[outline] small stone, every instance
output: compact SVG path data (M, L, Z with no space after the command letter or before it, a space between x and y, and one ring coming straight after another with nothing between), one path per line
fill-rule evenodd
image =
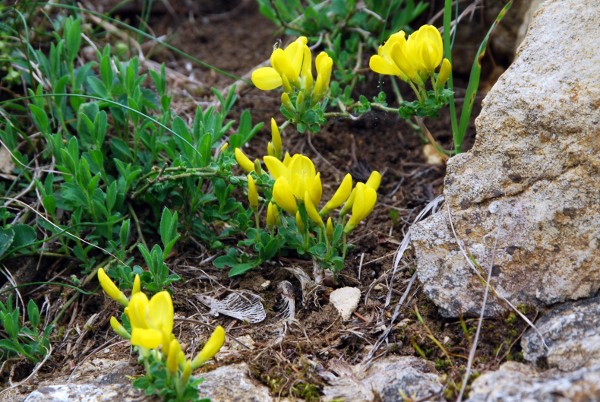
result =
M349 287L345 287L334 290L330 295L330 301L340 314L343 321L350 319L351 315L357 309L359 301L360 301L361 293L358 288Z

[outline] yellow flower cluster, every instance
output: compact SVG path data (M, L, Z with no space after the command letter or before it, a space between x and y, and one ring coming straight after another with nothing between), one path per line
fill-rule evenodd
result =
M174 375L181 369L182 373L181 380L183 384L187 383L192 370L196 369L209 360L220 350L225 340L225 331L221 326L217 326L204 347L193 360L186 359L179 342L173 334L174 316L174 309L170 294L166 290L157 293L149 299L140 289L140 277L136 275L133 286L131 298L129 300L108 276L103 269L99 267L98 274L98 280L105 293L111 298L125 307L124 311L131 325L131 333L113 316L110 320L111 327L118 335L129 340L133 346L138 346L144 351L161 349L162 355L166 360L167 368Z
M448 59L443 58L443 41L438 29L431 25L425 25L410 35L407 40L405 31L400 31L390 36L383 46L379 47L378 54L371 57L369 65L372 70L380 74L397 76L404 81L423 88L428 78L432 79L436 91L442 88L448 79L451 71L451 65ZM434 71L441 65L439 73L435 79Z
M381 174L374 170L366 183L357 183L353 188L351 175L347 174L333 196L319 212L318 208L322 197L322 186L320 173L316 169L312 160L303 154L296 154L292 156L286 152L282 159L276 155L281 152L281 138L276 122L272 119L272 143L277 145L268 146L268 155L263 157L263 161L275 181L272 192L272 199L267 208L267 226L272 227L276 226L279 221L279 208L296 217L296 221L299 227L304 227L299 210L299 205L303 204L309 218L320 227L333 226L329 217L326 225L323 220L330 212L344 204L340 214L343 218L349 211L352 213L344 228L344 233L349 233L364 219L373 211L377 198L376 192L381 180ZM248 173L255 171L256 167L261 162L253 162L237 147L234 152L238 164ZM251 207L255 210L258 203L258 195L254 179L248 174L248 196Z
M333 61L325 52L319 53L315 60L315 65L317 73L317 78L315 83L312 73L312 53L307 44L307 37L301 36L284 49L278 48L273 51L270 60L271 67L262 67L252 72L251 79L255 86L262 90L272 90L283 86L284 92L282 99L283 104L291 103L289 95L297 90L301 92L297 95L311 100L313 105L323 99L329 87Z

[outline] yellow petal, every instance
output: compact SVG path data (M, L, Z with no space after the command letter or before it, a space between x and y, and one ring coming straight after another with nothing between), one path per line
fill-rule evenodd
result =
M420 43L423 68L425 68L430 74L442 62L443 54L443 41L440 33L438 29L431 25L424 25L419 30L418 39Z
M329 213L329 212L343 204L347 200L350 195L352 191L352 177L349 172L344 178L342 182L332 197L321 211L321 215L325 215Z
M255 87L264 91L269 91L273 89L278 88L283 85L283 81L281 80L281 76L274 68L270 67L261 67L253 71L251 79Z
M333 59L325 52L321 52L317 57L315 61L317 72L317 79L314 90L312 98L313 102L318 102L324 97L328 90L329 86L333 63Z
M239 148L235 148L234 152L235 156L237 162L243 170L247 173L254 171L254 164Z
M323 221L311 199L310 195L307 190L307 192L304 197L304 204L308 217L315 223L322 227L324 226L324 225Z
M389 61L378 55L373 55L369 61L369 66L371 70L379 74L386 75L394 75L396 76L400 74L400 71L397 66L393 63Z
M271 156L264 156L263 160L269 172L274 179L278 179L280 177L284 177L289 178L289 170L278 158Z
M216 355L223 345L225 341L226 336L225 331L222 326L217 326L203 348L193 360L191 364L192 370L198 367L206 362Z
M296 71L294 63L282 49L276 49L273 53L271 57L271 63L273 67L280 76L285 75L291 84L297 82L301 66L300 63L297 73ZM300 61L301 64L301 58Z
M154 349L159 347L162 343L163 338L160 330L154 329L133 328L131 336L131 344L134 346L140 346L149 349Z
M365 184L366 186L371 188L376 191L379 187L381 182L381 174L377 171L372 171L372 172L367 181Z
M275 182L273 189L273 199L277 205L285 210L292 215L295 215L297 211L297 204L296 199L294 196L292 188L289 183L285 177L281 176Z
M148 316L150 325L155 328L170 334L172 331L174 323L174 310L171 297L168 291L162 291L157 293L150 299L149 304Z
M103 268L99 268L97 275L101 286L106 294L112 299L124 306L128 305L129 301L123 293L116 285L108 276L105 272Z
M144 329L149 328L147 320L148 308L149 302L147 297L144 293L140 292L133 295L132 296L128 306L124 310L130 322L132 328L140 328Z
M320 175L319 171L314 178L308 183L307 188L312 201L313 205L318 206L321 200L322 194L322 184Z
M270 90L275 89L283 85L281 76L274 68L270 67L262 67L252 72L251 79L253 83L258 89L265 90Z
M356 194L352 208L352 214L344 229L345 234L351 231L357 226L359 222L366 218L372 211L375 205L377 198L376 191L362 183L357 183Z

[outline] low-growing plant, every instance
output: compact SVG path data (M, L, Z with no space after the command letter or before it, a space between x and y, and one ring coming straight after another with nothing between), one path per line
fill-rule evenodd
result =
M27 304L26 313L21 314L17 306L14 304L12 294L8 298L5 304L0 301L0 324L2 327L0 334L0 362L14 356L22 356L32 363L36 363L43 359L50 351L50 335L52 331L52 325L47 325L42 322L40 312L36 303L31 299Z
M247 230L246 239L239 242L238 246L250 248L251 254L232 249L228 254L217 258L214 263L219 267L230 266L229 276L238 275L280 254L293 251L300 255L307 255L324 268L329 269L336 275L343 269L347 245L346 236L355 229L358 224L372 212L377 199L376 191L381 181L381 175L374 170L366 183L357 182L354 187L352 176L347 174L333 196L323 207L319 209L322 196L321 174L316 169L312 160L303 154L291 155L283 152L280 130L273 118L271 122L272 140L267 146L267 155L262 158L268 172L263 171L260 159L252 161L238 148L234 149L239 166L247 173L247 191L249 204L255 216L255 227ZM261 225L259 214L261 200L266 209L265 226ZM331 213L338 207L342 207L337 217ZM259 196L258 188L263 190L263 197Z
M174 309L169 291L160 291L149 298L141 289L140 276L136 274L129 299L108 276L103 269L98 268L98 279L105 293L124 307L121 322L113 316L110 320L110 325L119 336L128 340L138 353L138 360L144 367L146 373L132 382L134 386L142 390L148 395L158 395L166 401L188 402L193 401L209 401L198 397L198 386L204 379L191 377L192 372L204 364L217 354L225 341L225 331L221 326L217 326L201 351L192 359L187 359L181 345L173 333L174 319Z

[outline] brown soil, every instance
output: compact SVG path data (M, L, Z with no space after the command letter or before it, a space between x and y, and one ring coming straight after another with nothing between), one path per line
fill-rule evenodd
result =
M424 295L419 286L414 286L395 323L390 323L390 317L415 269L410 252L401 264L396 277L391 277L394 254L414 218L427 203L442 192L445 165L428 165L423 155L423 143L408 125L396 117L382 112L372 112L355 121L333 120L319 133L310 138L287 128L283 146L292 152L302 152L313 158L322 172L326 198L348 170L357 180L364 180L373 168L383 173L378 203L373 213L349 239L356 246L350 251L337 285L323 288L303 304L299 281L285 267L299 267L312 277L312 263L301 260L281 259L233 279L210 263L212 255L191 243L181 246L168 262L173 270L184 278L172 289L177 317L198 321L204 325L177 321L175 332L185 344L195 347L207 337L211 328L220 323L229 335L228 348L235 348L232 339L253 340L253 349L242 347L238 353L225 353L206 369L244 360L249 364L256 379L269 386L274 396L292 396L315 400L324 383L317 370L333 359L342 359L352 364L361 363L388 325L394 326L386 340L373 355L377 358L390 354L423 356L434 363L440 372L446 375L446 398L453 399L461 382L477 321L470 318L449 321L438 315L435 307ZM195 14L163 12L152 15L150 27L155 35L165 35L169 43L198 58L231 73L242 76L267 59L276 40L275 28L259 14L253 1L222 2L219 9L196 10ZM104 347L118 342L107 322L120 309L99 292L92 296L82 296L68 307L54 338L52 356L41 369L35 382L67 374L94 354L101 355ZM189 78L173 80L174 106L179 114L193 109L198 101L208 101L209 87L226 88L233 80L199 67L164 48L144 44L151 58ZM474 364L474 373L495 368L505 360L519 358L518 340L524 328L522 322L507 318L486 321ZM197 300L196 295L223 296L228 289L244 289L260 294L268 314L264 322L252 325L224 316L212 317L206 307ZM246 87L240 91L236 112L249 108L255 122L268 120L273 116L282 122L278 109L279 94ZM358 286L363 296L357 311L349 321L342 322L327 300L333 287ZM282 342L274 343L281 334L281 296L276 287L283 279L293 283L297 304L296 322L288 326ZM54 310L61 308L66 300L61 289L44 287L23 295L42 301L45 296ZM451 143L448 114L427 123L434 137L448 149ZM45 262L47 274L38 280L68 281L71 272L62 269L69 264ZM0 374L4 387L10 376L15 382L29 374L31 366L18 362L12 371L5 368ZM248 152L252 155L263 155L270 131L266 128L254 138ZM130 351L124 343L111 348L111 357L127 359ZM473 142L474 132L471 127L466 143ZM36 384L30 382L22 391L26 391ZM457 87L459 97L462 85L459 78ZM386 307L386 297L391 294L391 303ZM417 310L424 321L417 320Z

